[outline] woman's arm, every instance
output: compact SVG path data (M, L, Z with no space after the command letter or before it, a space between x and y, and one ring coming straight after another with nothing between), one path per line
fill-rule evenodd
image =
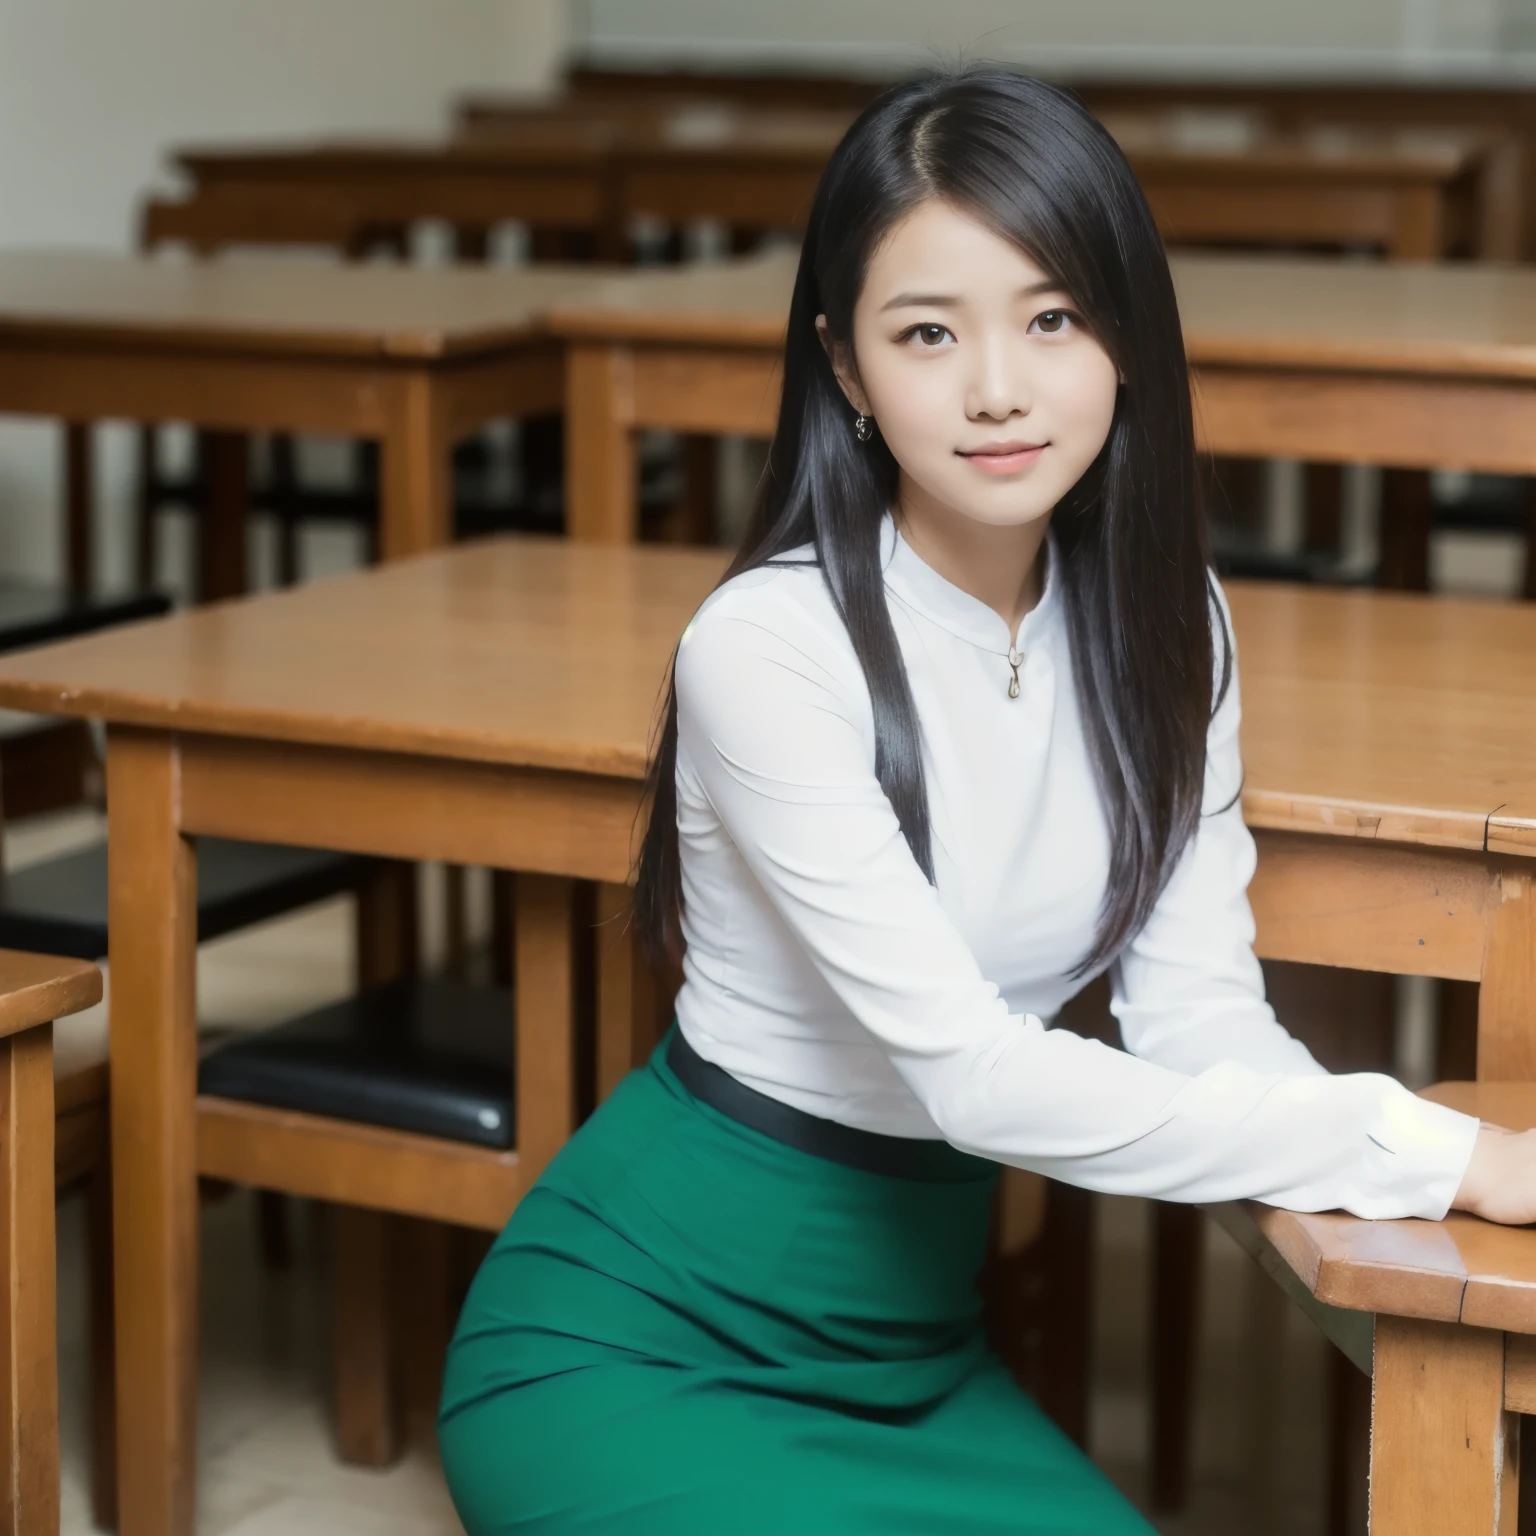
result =
M1235 654L1231 679L1210 726L1201 821L1147 922L1121 953L1111 970L1112 1004L1127 1049L1138 1056L1186 1073L1197 1073L1222 1061L1238 1062L1267 1073L1317 1074L1323 1071L1306 1048L1279 1025L1265 997L1262 973L1253 950L1255 928L1247 892L1256 866L1256 849L1239 805L1243 776L1239 742L1241 706ZM1224 602L1217 621L1231 629Z
M1300 1209L1342 1207L1367 1216L1440 1216L1452 1201L1472 1151L1476 1121L1416 1099L1386 1076L1285 1075L1274 1068L1225 1061L1191 1073L1133 1056L1008 1012L919 871L874 775L868 698L850 653L797 603L757 586L720 594L691 627L677 658L680 766L695 778L769 900L840 999L876 1039L945 1137L965 1150L1102 1190L1202 1201L1249 1196Z

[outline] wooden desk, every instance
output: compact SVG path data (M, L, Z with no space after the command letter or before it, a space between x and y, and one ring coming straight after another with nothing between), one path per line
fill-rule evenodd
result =
M1421 264L1365 265L1326 259L1190 254L1172 261L1195 383L1197 434L1206 452L1244 457L1536 474L1536 270L1514 267ZM779 360L795 264L792 252L698 269L639 273L611 279L550 310L550 329L568 340L568 526L576 538L633 538L635 490L633 434L645 427L769 436L777 413Z
M1373 1536L1483 1536L1514 1531L1519 1498L1519 1414L1536 1411L1536 1234L1453 1212L1442 1224L1415 1220L1369 1223L1336 1213L1298 1214L1249 1204L1214 1207L1217 1218L1372 1381L1370 1527ZM1536 1083L1442 1083L1425 1095L1513 1129L1536 1127Z
M593 281L591 269L537 268L515 270L348 267L319 260L243 259L194 264L87 254L0 252L0 411L87 422L103 418L189 422L212 430L220 452L211 466L209 515L201 595L215 598L244 590L245 433L269 429L379 438L383 446L382 551L386 560L444 543L451 527L450 456L454 442L488 420L558 411L564 392L563 352L543 335L538 318L551 301Z
M1510 142L1511 150L1501 172L1512 183L1508 197L1520 239L1513 255L1526 261L1536 257L1536 104L1525 86L1505 80L1410 78L1406 70L1401 75L1287 82L1165 80L1155 82L1079 81L1075 88L1098 115L1175 111L1254 114L1280 133L1304 130L1317 124L1358 125L1379 130L1410 129L1480 130Z
M122 1536L192 1536L194 1508L198 1173L220 1176L246 1132L244 1106L195 1099L194 863L187 838L223 827L233 835L515 870L518 1135L514 1154L459 1147L466 1178L432 1182L419 1215L483 1226L500 1222L574 1126L572 882L602 881L599 982L605 1084L630 1067L630 954L621 915L656 689L681 628L723 568L718 553L584 548L561 541L504 541L459 547L339 580L202 609L83 642L7 657L3 695L108 721L112 1069ZM397 1200L412 1171L357 1128L356 1159ZM306 1165L307 1116L283 1116L278 1154L292 1173ZM304 1194L336 1198L320 1181Z
M1367 247L1396 259L1433 259L1455 255L1510 260L1518 254L1520 234L1517 175L1509 142L1489 132L1310 125L1279 134L1255 114L1163 113L1102 113L1102 119L1130 159L1160 228L1169 244Z
M144 212L142 235L146 246L179 239L199 250L214 251L232 244L319 244L361 249L373 234L401 230L420 220L440 219L465 232L481 232L502 221L519 221L538 231L583 231L596 236L600 258L623 258L623 225L609 161L621 128L610 120L546 114L523 121L521 132L452 144L439 141L338 141L190 148L176 154L175 164L193 180L193 194L184 200L151 200Z
M1245 817L1259 840L1261 861L1251 892L1264 958L1481 982L1477 1074L1486 1079L1536 1079L1536 821L1536 608L1379 592L1229 583L1239 645L1244 697Z
M175 162L194 181L191 195L182 201L153 200L144 211L144 243L180 240L205 251L237 243L320 243L362 248L372 233L401 229L419 220L441 219L462 232L466 248L483 246L484 231L501 221L521 221L536 230L580 231L592 236L600 259L622 260L632 222L647 215L673 225L714 217L741 233L802 229L823 167L852 118L846 111L745 110L714 103L671 102L624 105L574 104L552 108L527 107L474 121L454 141L302 143L192 148L177 153Z

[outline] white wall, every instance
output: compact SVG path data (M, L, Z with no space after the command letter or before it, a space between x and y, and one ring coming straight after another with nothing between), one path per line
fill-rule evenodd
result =
M1509 50L1536 46L1536 0L941 0L705 0L581 0L576 9L575 46L595 58L614 60L685 60L743 67L773 61L808 63L831 70L881 74L926 63L988 58L1022 63L1046 73L1100 72L1133 75L1201 75L1536 73L1536 62Z
M186 141L334 132L423 133L444 128L453 98L469 88L544 89L552 83L565 47L565 0L0 0L0 246L79 245L129 249L137 203L152 186L163 184L166 151ZM50 576L61 570L52 429L0 421L0 571ZM102 550L109 576L126 575L127 551L122 513L124 446L120 432L103 436Z

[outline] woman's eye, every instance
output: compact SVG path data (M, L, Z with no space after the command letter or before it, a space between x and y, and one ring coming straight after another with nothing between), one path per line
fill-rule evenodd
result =
M904 333L903 339L930 348L937 347L954 338L948 328L936 323L916 325Z
M1073 317L1066 310L1047 310L1036 316L1029 327L1029 331L1047 334L1060 334L1070 329L1073 323Z

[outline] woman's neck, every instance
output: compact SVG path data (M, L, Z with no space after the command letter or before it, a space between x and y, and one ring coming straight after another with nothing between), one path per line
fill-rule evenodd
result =
M943 578L998 612L1014 641L1024 618L1038 603L1043 587L1042 551L1049 525L1049 515L1019 525L995 525L975 520L937 502L902 476L893 516L903 537L916 554Z

